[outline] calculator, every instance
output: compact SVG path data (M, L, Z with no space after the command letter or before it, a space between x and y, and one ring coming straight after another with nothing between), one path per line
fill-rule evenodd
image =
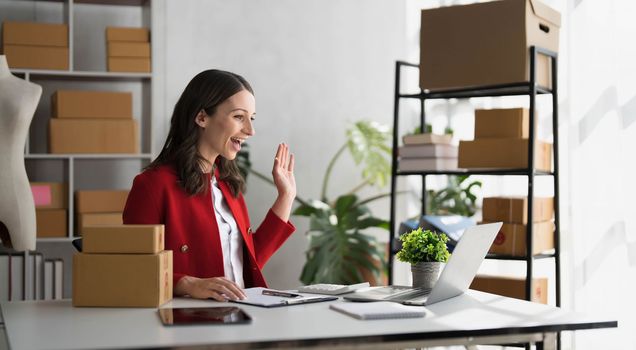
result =
M298 290L299 292L316 294L331 295L336 295L348 293L352 292L359 289L369 287L370 285L368 281L363 283L355 284L351 285L331 284L316 284L299 287Z

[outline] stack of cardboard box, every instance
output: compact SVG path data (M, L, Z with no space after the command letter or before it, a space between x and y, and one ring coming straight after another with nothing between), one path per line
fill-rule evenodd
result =
M532 224L533 236L533 246L531 250L533 255L545 252L554 248L554 224L552 220L554 211L553 198L549 197L534 197L533 202L533 218L530 224L527 215L527 197L488 197L483 199L483 223L496 222L500 221L504 223L489 252L493 253L521 257L526 257L526 241L528 225Z
M33 195L36 209L36 237L65 237L68 235L67 222L67 214L68 202L67 187L65 183L42 182L31 182L30 185Z
M107 27L106 31L108 71L119 72L151 72L151 53L149 32L147 28L111 27Z
M126 92L64 90L58 90L51 96L52 116L49 122L49 149L51 153L139 153L138 126L132 115L132 93Z
M519 299L526 300L526 279L521 277L480 275L475 277L470 286L470 289L486 292ZM547 278L543 277L533 278L532 283L530 301L546 304L548 303L547 297L548 283Z
M457 169L457 146L452 144L452 135L441 135L429 133L409 135L403 136L403 141L404 145L398 149L398 167L399 171L415 171L438 170L453 170Z
M85 228L82 253L76 253L73 258L73 305L92 307L157 307L171 300L172 294L173 252L164 250L164 225L114 225L112 226L90 226Z
M5 21L3 24L3 52L7 59L8 65L12 68L48 69L53 70L69 70L69 50L68 27L66 24L23 22Z
M87 226L112 225L122 224L122 214L128 195L128 190L84 190L84 191L75 191L76 235L82 235Z
M522 169L528 167L529 123L528 110L523 108L507 109L475 110L475 136L473 141L460 141L459 148L459 168L489 168ZM534 168L540 170L551 171L551 145L537 140L534 149Z

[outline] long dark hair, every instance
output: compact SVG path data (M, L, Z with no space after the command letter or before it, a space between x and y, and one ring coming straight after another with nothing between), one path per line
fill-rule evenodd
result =
M147 168L151 169L164 164L170 164L174 166L181 185L188 194L192 195L204 192L209 185L201 169L205 165L210 162L202 157L197 148L200 135L199 127L195 122L195 118L202 109L209 115L213 115L220 104L233 95L242 90L247 90L254 95L251 85L241 76L230 72L215 69L203 71L195 76L186 87L175 106L171 119L171 126L165 143L159 155ZM236 197L245 190L245 182L234 160L229 160L219 156L218 164L220 173L220 179L228 183L232 193Z

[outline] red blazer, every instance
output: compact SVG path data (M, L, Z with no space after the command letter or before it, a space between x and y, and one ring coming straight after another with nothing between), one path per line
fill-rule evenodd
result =
M154 169L147 170L135 177L132 188L128 196L123 215L123 224L165 224L165 250L173 250L173 282L175 286L180 279L187 275L202 278L219 277L224 276L223 258L218 228L209 187L204 193L190 196L180 187L177 176L172 166L165 165ZM243 270L245 287L267 286L261 270L267 261L296 229L291 222L284 222L270 210L257 231L252 231L243 195L234 198L226 182L218 180L218 169L215 173L221 190L236 221L244 241Z

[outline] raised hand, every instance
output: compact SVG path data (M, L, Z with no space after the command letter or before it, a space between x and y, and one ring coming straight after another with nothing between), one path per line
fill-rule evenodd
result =
M291 208L296 194L296 184L294 174L294 155L290 153L288 144L282 143L278 147L274 161L272 173L274 182L278 192L278 196L271 210L284 221L288 221L291 212Z

